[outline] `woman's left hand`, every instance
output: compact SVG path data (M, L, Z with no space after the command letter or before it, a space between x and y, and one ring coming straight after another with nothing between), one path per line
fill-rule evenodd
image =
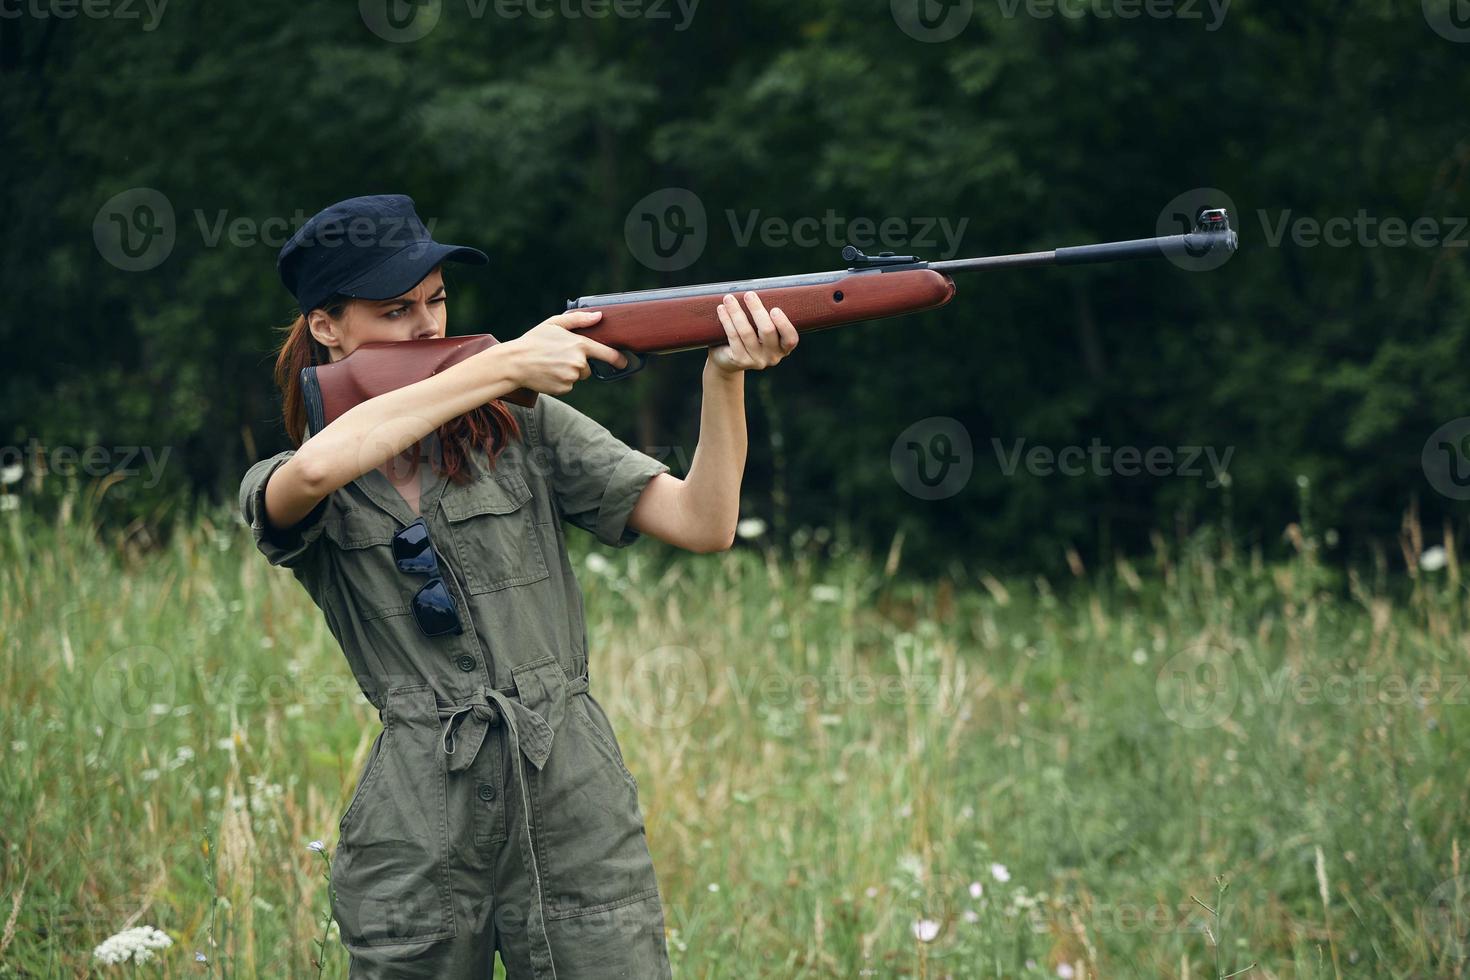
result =
M749 370L761 370L777 364L795 348L799 340L798 332L784 312L777 307L767 311L755 291L747 291L744 296L748 314L733 294L727 294L717 308L717 314L727 336L727 343L710 348L708 361L721 370L731 374Z

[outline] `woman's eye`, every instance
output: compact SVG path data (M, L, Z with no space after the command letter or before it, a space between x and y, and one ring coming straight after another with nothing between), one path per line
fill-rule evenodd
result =
M406 308L397 308L387 312L385 315L389 320L400 318L402 314L406 311Z

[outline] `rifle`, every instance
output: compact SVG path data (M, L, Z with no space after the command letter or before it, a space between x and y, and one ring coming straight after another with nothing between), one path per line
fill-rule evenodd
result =
M568 302L567 310L602 310L601 321L578 332L624 353L629 365L621 370L595 359L589 362L593 375L603 381L619 380L642 370L650 356L719 344L727 339L710 298L754 290L768 309L780 306L800 333L939 307L949 303L956 291L950 272L1051 265L1066 266L1160 257L1200 259L1217 252L1233 253L1239 244L1225 209L1202 209L1193 232L1172 236L1059 248L1047 251L930 262L889 252L868 256L850 244L841 251L847 268L834 271L585 296ZM302 368L301 377L311 432L317 432L362 400L423 380L499 342L488 333L414 341L365 343L336 363ZM505 395L505 400L533 407L537 392L523 388Z

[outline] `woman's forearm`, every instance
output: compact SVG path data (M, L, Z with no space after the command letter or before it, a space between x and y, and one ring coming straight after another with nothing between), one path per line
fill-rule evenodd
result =
M296 454L312 488L325 496L404 451L449 421L515 389L498 344L428 378L359 403L310 438Z
M322 498L401 453L450 420L516 389L507 363L510 354L498 344L421 381L359 403L316 433L271 477L266 489L266 512L273 526L290 527L305 517Z
M733 541L739 514L740 492L748 445L744 399L745 371L727 372L707 360L703 374L703 393L700 426L695 452L681 490L684 523L692 535L701 538L713 549L728 548Z

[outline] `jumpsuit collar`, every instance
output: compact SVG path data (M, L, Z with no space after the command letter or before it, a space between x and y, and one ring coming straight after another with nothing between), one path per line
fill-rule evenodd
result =
M428 461L421 463L419 513L415 514L401 495L380 469L374 468L363 474L354 481L374 503L406 526L422 515L427 520L437 507L447 482L445 475L434 470Z

